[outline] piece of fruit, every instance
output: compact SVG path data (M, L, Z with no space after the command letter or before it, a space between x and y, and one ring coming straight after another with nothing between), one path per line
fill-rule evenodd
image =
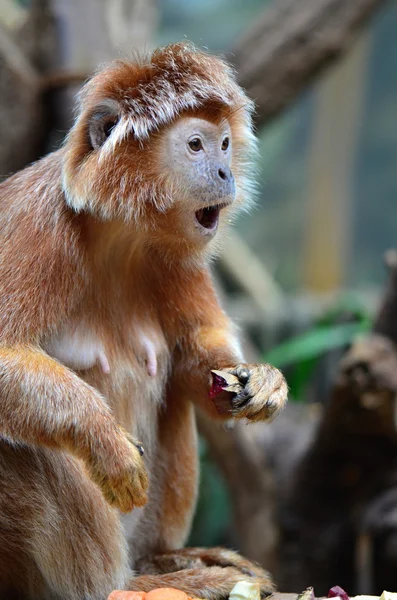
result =
M260 588L259 583L251 582L243 580L235 584L229 595L229 600L260 600Z
M241 389L241 384L239 380L236 376L231 374L226 371L214 370L211 371L212 379L212 385L209 394L210 398L213 398L222 392L227 391L225 392L238 393Z
M188 600L188 597L186 593L180 590L172 588L158 588L151 591L146 594L145 600Z
M383 591L381 597L380 595L380 600L397 600L397 593L390 592L386 591Z
M350 600L349 595L339 586L334 586L329 590L328 594L328 598L340 597L343 600Z
M297 596L297 600L315 600L314 590L313 587L308 587L307 589Z

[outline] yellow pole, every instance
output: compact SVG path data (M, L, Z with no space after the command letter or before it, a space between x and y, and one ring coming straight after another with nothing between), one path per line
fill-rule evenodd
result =
M306 228L304 248L303 282L306 288L313 292L324 292L335 291L345 284L347 266L350 253L351 231L352 191L351 187L356 145L358 136L364 90L369 41L369 36L367 32L356 44L344 61L336 66L320 84L316 95L314 120L309 159L308 191L306 211Z

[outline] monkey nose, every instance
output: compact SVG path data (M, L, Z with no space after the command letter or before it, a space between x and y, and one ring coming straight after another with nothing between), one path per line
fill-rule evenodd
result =
M233 175L229 167L220 167L218 170L218 176L224 181L229 183L233 181Z

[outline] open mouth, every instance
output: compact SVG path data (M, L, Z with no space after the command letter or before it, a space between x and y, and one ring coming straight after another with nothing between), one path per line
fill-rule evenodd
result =
M208 230L213 230L217 227L219 219L220 210L226 205L217 205L206 207L195 212L196 219L200 225L204 228Z

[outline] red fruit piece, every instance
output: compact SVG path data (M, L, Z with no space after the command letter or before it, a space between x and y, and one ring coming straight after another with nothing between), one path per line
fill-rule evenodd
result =
M339 597L343 600L350 600L349 595L339 586L334 586L329 590L328 594L328 598Z
M209 396L211 399L213 398L223 391L225 391L222 389L228 385L226 380L218 375L212 372L211 371L212 379L212 384L211 388L209 392Z

